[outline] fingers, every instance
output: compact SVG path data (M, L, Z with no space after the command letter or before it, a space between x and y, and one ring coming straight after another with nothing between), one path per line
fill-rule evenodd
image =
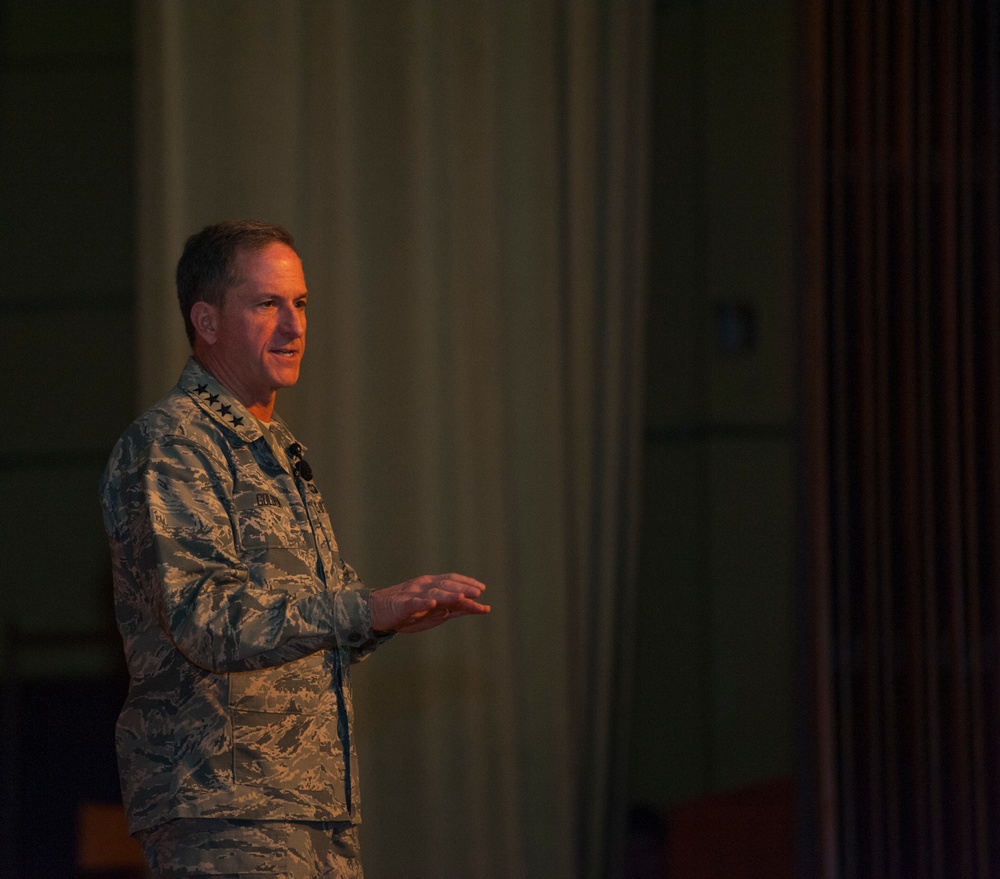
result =
M465 575L455 574L442 574L429 577L425 589L425 593L436 600L448 602L466 597L474 599L479 597L486 588L485 584Z
M411 614L420 613L433 613L437 616L476 614L488 613L491 606L478 602L474 598L460 592L444 591L437 590L422 598L411 598L406 607Z
M489 605L483 604L467 597L463 597L453 604L446 605L452 613L473 614L484 613L488 613L490 609Z
M450 574L436 574L419 577L407 582L407 586L413 591L419 592L440 589L478 594L486 588L484 584L464 575Z
M426 612L425 616L434 618L443 621L446 619L459 616L488 614L491 610L490 606L467 600L459 603L449 604L439 603L436 607L431 610Z

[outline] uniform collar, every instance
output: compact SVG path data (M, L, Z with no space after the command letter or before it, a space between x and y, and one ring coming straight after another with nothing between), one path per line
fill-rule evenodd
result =
M262 437L262 430L256 418L226 389L207 371L191 357L187 362L179 382L179 387L195 400L204 411L217 422L235 433L246 442L253 442Z

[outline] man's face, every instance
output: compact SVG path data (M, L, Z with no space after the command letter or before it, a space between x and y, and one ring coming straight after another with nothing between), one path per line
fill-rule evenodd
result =
M305 345L307 289L300 259L290 247L280 243L272 243L259 252L244 252L236 255L239 283L227 290L222 307L215 310L216 329L214 342L206 353L206 367L248 407L272 405L275 391L296 384Z

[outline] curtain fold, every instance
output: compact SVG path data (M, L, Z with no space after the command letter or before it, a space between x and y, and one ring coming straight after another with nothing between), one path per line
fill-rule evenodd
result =
M1000 850L992 827L1000 813L1000 748L991 732L998 719L996 552L998 432L997 338L1000 332L998 149L998 16L995 4L970 0L885 4L861 0L852 3L812 2L804 14L805 98L803 349L804 478L813 696L812 874L827 877L989 877L1000 869Z
M355 670L364 816L362 843L369 876L382 877L600 877L613 871L622 811L622 724L629 669L637 492L644 298L649 4L416 2L409 4L166 0L138 4L141 377L144 404L174 382L186 349L169 276L186 234L224 216L259 216L286 224L297 238L311 292L309 344L300 386L279 396L278 408L306 444L345 554L372 586L386 585L427 570L460 569L487 581L494 612L487 620L464 620L423 635L399 637Z

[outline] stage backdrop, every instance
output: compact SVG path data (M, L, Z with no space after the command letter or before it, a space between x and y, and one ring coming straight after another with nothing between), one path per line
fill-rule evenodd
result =
M300 386L279 397L279 409L307 445L345 555L376 588L429 570L461 570L487 581L494 613L417 636L400 636L355 670L368 874L378 877L568 877L605 875L621 821L621 741L631 626L646 233L645 229L648 2L414 3L167 0L137 4L140 304L138 319L142 406L173 384L187 354L171 276L185 236L208 222L240 215L285 223L297 238L311 292L307 357Z

